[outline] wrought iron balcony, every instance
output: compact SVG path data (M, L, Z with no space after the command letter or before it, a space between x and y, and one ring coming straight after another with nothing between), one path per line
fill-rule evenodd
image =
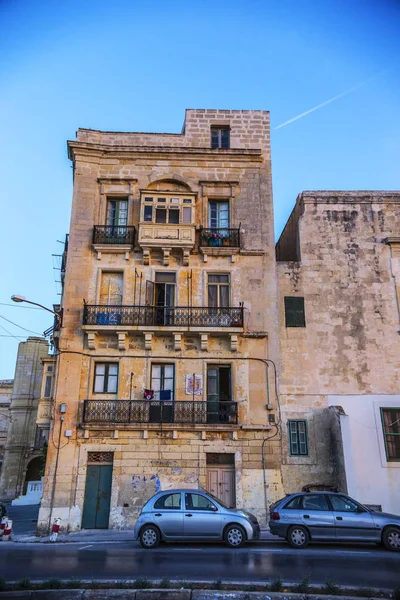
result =
M127 423L163 423L186 424L237 424L238 418L237 403L226 401L175 401L95 400L84 400L82 422L86 424Z
M92 305L84 304L83 325L119 326L184 327L216 327L220 328L231 327L243 327L243 306L219 308L209 307L169 307L145 306L99 305Z
M100 244L129 245L133 246L135 239L135 226L103 225L95 225L93 232L93 244Z
M206 229L200 228L200 247L221 247L240 248L240 228L236 229L222 228L210 228Z

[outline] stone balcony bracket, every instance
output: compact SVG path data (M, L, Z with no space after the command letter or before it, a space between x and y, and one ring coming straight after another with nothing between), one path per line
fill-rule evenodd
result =
M182 334L180 333L174 333L174 350L177 351L181 351L182 349Z
M88 348L91 350L95 350L96 348L96 344L97 332L95 331L88 331L87 334L87 338Z
M170 255L171 253L171 248L169 247L164 247L162 248L163 254L163 266L169 266Z
M161 335L168 335L173 337L175 351L180 352L183 350L183 343L185 334L192 336L197 334L200 339L200 350L207 353L209 349L209 340L210 336L224 337L229 340L229 347L231 352L238 352L239 348L239 337L267 337L267 334L263 332L255 335L250 335L244 332L242 328L237 327L233 327L222 329L215 327L209 327L204 333L204 328L196 327L182 327L181 330L172 330L165 327L142 327L126 328L126 326L115 326L112 330L107 326L84 325L83 329L87 339L87 346L89 350L97 350L99 335L103 334L110 335L116 335L118 340L118 350L124 352L129 349L129 336L144 336L144 350L152 350L154 336Z
M128 332L126 331L119 331L117 332L118 338L118 349L123 351L128 349Z
M209 335L207 334L201 334L200 338L201 344L201 351L208 351L208 343Z
M237 352L238 348L238 335L234 334L235 335L230 335L231 351L233 352Z
M148 332L144 334L145 338L145 350L152 350L152 346L153 334L154 333Z

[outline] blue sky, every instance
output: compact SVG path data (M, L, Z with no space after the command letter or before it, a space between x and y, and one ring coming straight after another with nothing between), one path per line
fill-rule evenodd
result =
M59 273L53 270L53 254L61 254L61 243L69 227L72 185L72 174L66 151L66 140L74 138L77 127L111 130L181 132L185 108L267 109L271 111L275 229L277 238L300 191L307 189L400 189L400 72L399 57L400 5L398 1L338 0L246 0L137 1L110 0L0 0L0 159L2 210L0 245L0 378L13 378L18 339L30 334L3 318L39 334L52 323L50 314L21 305L10 306L10 296L16 292L50 307L57 299ZM365 85L324 107L278 130L274 127L367 80Z

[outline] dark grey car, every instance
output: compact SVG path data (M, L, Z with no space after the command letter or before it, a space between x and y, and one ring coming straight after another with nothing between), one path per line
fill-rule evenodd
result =
M247 541L258 539L260 535L260 528L256 517L246 510L229 508L220 500L208 493L198 489L173 489L158 493L146 502L137 520L135 527L135 539L139 539L142 546L147 549L155 548L162 541L194 540L199 541L207 541L218 540L223 541L232 548L239 548Z
M293 548L305 548L310 541L367 542L383 543L387 549L394 551L400 551L400 516L379 512L374 512L346 495L341 493L317 492L310 493L306 492L289 495L270 506L270 519L269 524L271 533L286 539Z

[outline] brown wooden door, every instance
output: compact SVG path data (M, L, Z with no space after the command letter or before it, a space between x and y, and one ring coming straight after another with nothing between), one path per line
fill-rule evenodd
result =
M228 466L209 465L207 468L207 490L212 494L223 501L227 505L230 507L235 507L235 471L234 467Z

